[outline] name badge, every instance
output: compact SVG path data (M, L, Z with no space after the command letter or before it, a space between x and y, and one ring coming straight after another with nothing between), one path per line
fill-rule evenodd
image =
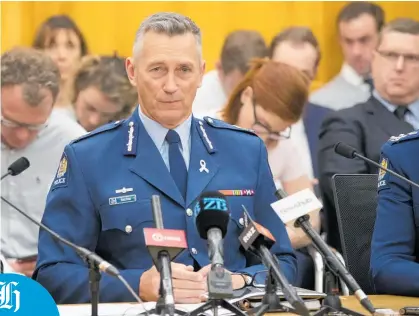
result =
M136 202L136 196L137 195L134 194L130 195L114 197L109 198L109 205L115 205L129 203Z

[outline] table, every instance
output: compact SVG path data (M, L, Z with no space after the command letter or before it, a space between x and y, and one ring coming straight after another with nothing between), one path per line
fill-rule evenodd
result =
M371 295L369 297L376 309L391 309L398 313L401 307L410 306L419 306L419 297L415 298L411 297L406 297L383 295ZM365 315L369 315L365 309L361 306L357 299L353 296L347 296L345 297L341 297L342 305L347 308L357 312ZM90 304L83 304L81 305L72 305L70 311L69 309L67 313L63 313L62 316L68 316L66 315L77 316L90 316ZM279 316L286 316L290 315L295 316L295 314L285 313L271 313L266 315ZM122 303L118 304L99 304L107 309L106 305L117 307L125 304ZM70 307L70 305L61 305L61 307Z

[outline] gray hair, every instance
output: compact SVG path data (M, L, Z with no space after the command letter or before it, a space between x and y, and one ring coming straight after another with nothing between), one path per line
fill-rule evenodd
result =
M32 106L37 106L44 99L45 95L41 90L46 89L51 92L54 102L59 92L60 84L60 73L58 68L50 57L38 50L32 48L16 47L4 53L1 57L1 87L16 85L22 85L23 96L24 100Z
M161 13L157 13L150 16L143 21L136 33L133 49L133 57L137 56L142 47L143 41L143 36L150 31L170 36L181 35L188 33L192 33L196 39L198 52L200 57L202 56L202 43L201 32L198 26L188 17L175 13L163 12Z

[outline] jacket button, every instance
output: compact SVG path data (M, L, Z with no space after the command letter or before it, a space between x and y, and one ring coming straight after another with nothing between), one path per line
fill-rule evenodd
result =
M244 219L242 218L239 219L239 223L242 227L244 224Z
M186 211L187 216L189 216L189 217L193 215L193 212L189 207Z
M126 233L128 233L128 234L132 232L132 226L131 225L127 225L125 228Z
M198 252L196 248L192 248L191 250L192 254L196 255Z

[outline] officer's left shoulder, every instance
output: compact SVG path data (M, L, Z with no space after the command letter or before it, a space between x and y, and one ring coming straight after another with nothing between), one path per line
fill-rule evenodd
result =
M249 129L242 128L238 126L229 124L221 120L206 116L203 119L208 125L214 128L218 129L222 129L229 130L237 132L249 134L255 136L257 136L253 130Z

